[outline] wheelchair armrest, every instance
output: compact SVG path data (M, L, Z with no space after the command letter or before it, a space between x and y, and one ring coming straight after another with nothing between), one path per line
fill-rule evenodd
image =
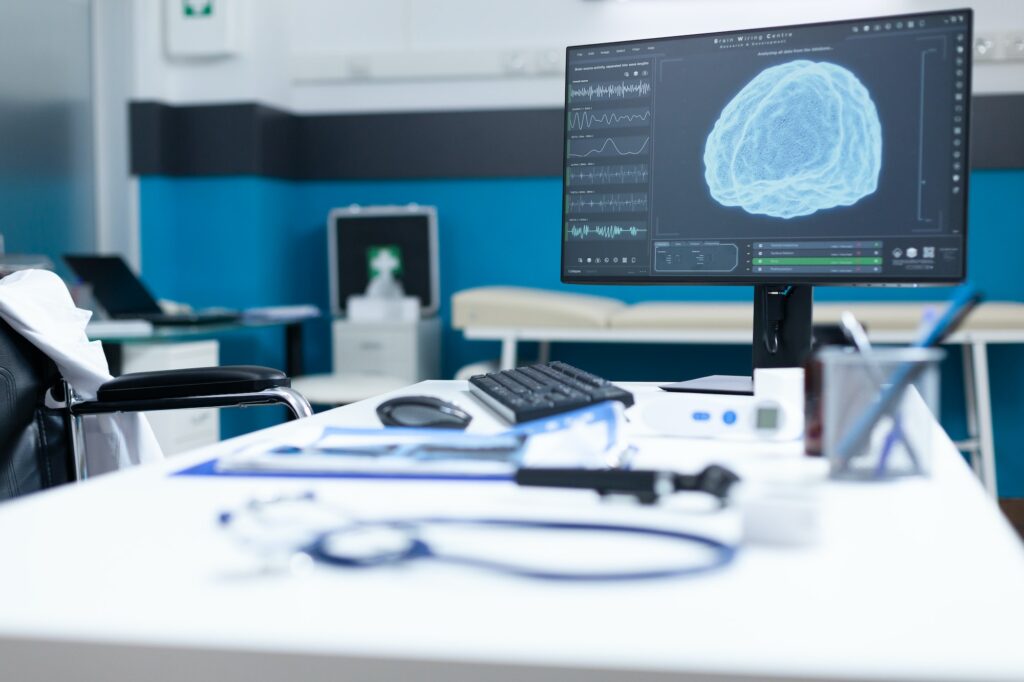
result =
M273 388L290 388L290 379L285 373L268 367L239 365L144 372L125 374L102 385L97 391L97 403L137 401L253 393Z

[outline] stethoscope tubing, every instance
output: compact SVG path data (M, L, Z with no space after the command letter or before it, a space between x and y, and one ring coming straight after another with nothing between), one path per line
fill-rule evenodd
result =
M564 521L544 521L527 519L434 517L418 518L360 522L322 533L304 551L315 560L324 564L352 568L368 568L400 564L422 559L431 559L447 563L484 569L520 577L551 581L581 581L602 582L647 580L698 575L722 568L735 560L737 547L707 536L688 532L627 525ZM543 570L479 558L435 553L430 545L415 535L416 528L427 525L458 525L566 531L606 532L647 536L701 545L714 551L712 559L706 563L637 571L582 572L572 571ZM339 555L328 549L329 540L336 534L369 528L385 528L409 533L409 546L405 549L368 558Z

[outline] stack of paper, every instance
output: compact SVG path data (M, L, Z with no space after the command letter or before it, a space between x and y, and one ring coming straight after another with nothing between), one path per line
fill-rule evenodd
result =
M520 466L587 467L603 468L623 465L622 454L628 451L621 439L623 415L621 403L612 401L522 425L502 433L490 435L440 429L384 428L377 429L310 426L286 437L253 442L219 461L216 469L226 472L266 472L395 477L511 477Z

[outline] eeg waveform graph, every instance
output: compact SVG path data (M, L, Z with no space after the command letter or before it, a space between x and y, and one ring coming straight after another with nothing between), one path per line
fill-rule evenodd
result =
M572 85L569 89L569 98L571 102L583 101L587 102L617 100L645 97L651 93L651 83L646 80L624 80L619 82Z
M646 126L650 122L651 112L649 108L631 108L627 109L605 111L588 109L573 111L569 112L569 131Z
M567 208L569 213L625 213L646 212L648 203L648 195L644 193L611 193L607 194L586 194L576 195L570 194L567 198Z
M647 181L649 174L649 167L644 164L624 164L620 165L594 166L582 166L570 168L567 172L567 181L570 186L578 186L624 184L641 184Z
M650 136L629 136L616 138L591 138L569 141L568 158L578 158L627 156L639 156L648 153Z
M566 235L568 239L584 241L611 240L642 240L646 238L648 229L645 222L617 224L566 224Z

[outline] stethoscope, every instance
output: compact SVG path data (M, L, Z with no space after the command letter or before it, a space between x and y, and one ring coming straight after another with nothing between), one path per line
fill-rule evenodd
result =
M427 560L483 569L512 576L552 581L631 581L690 576L714 571L729 564L736 557L737 547L704 535L682 531L623 524L506 518L422 517L416 518L353 521L344 525L313 534L312 540L300 545L296 551L322 564L353 569L367 569L401 565ZM438 551L423 538L423 532L431 527L464 527L614 534L645 537L709 549L707 558L701 561L644 570L598 571L562 570L521 565L474 556L453 554ZM247 513L261 514L271 505L287 502L316 501L312 493L303 493L297 496L283 496L263 501L252 501L244 508ZM222 512L219 517L220 526L227 528L237 522L240 512Z

